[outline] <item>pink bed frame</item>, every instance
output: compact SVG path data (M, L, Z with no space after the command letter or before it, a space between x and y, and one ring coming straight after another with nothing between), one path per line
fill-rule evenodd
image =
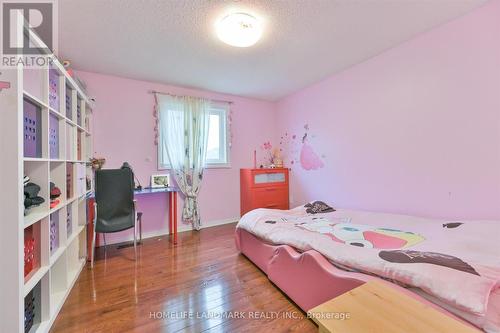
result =
M237 228L235 238L237 249L264 272L270 280L292 299L302 310L307 311L312 308L363 284L370 280L378 280L430 306L438 311L456 319L470 326L475 327L445 310L434 303L430 302L410 291L397 285L370 275L342 270L335 267L323 256L319 252L312 250L300 253L288 245L274 245L268 244L245 230Z

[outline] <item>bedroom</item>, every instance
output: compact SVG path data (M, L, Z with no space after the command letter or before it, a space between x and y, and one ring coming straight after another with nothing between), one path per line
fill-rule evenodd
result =
M1 1L3 30L0 77L1 187L0 211L2 255L0 332L98 332L102 331L181 332L297 331L398 332L500 332L500 24L500 0L249 1L50 0L38 2Z

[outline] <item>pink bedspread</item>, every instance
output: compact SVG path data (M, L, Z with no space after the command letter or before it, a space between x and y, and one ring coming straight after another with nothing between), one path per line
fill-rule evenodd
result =
M303 251L314 249L322 254L335 264L342 267L376 275L413 287L417 287L445 303L469 313L482 316L487 312L488 299L493 290L500 286L500 221L454 221L436 220L400 215L344 210L330 212L317 202L287 211L279 210L259 209L249 212L241 218L238 226L265 240L274 244L286 244Z

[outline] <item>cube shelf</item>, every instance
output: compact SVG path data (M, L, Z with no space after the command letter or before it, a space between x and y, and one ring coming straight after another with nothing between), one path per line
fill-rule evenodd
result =
M87 178L93 175L83 162L92 157L92 151L87 151L91 146L91 101L66 71L57 58L53 57L51 65L46 68L27 69L21 64L15 69L2 72L2 80L10 81L11 88L2 90L0 101L0 115L0 131L6 144L3 152L6 157L2 162L6 176L5 186L19 190L10 192L0 203L0 210L4 219L3 228L0 237L4 246L9 252L2 262L2 279L13 289L8 293L2 294L2 306L0 310L0 332L18 333L25 332L39 333L48 331L86 262L86 206ZM60 195L56 198L57 191L53 191L51 200L51 183L61 191ZM24 188L24 176L28 177L25 183L33 183Z

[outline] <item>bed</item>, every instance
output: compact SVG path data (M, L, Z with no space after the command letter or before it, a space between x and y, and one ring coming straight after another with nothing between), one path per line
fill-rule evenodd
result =
M322 202L317 201L287 211L264 209L255 210L244 215L238 224L235 235L237 248L266 274L268 278L305 311L373 279L378 279L450 316L488 332L500 332L500 266L498 248L500 241L500 221L446 221L425 219L401 215L374 213L334 209ZM410 255L410 261L401 258ZM432 257L418 256L423 253Z

